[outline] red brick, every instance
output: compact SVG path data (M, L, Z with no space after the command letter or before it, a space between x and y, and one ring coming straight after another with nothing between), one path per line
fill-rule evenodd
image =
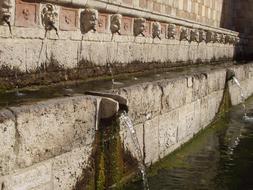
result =
M78 26L78 11L74 9L66 8L61 8L60 13L59 19L60 29L63 30L67 31L72 30L76 30Z

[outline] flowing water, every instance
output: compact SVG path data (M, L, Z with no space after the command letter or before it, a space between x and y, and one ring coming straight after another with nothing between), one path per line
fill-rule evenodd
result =
M243 121L244 111L240 105L231 109L225 116L221 118L213 125L201 132L190 142L155 165L148 171L148 177L150 190L253 190L253 172L253 123ZM141 180L136 180L124 187L124 190L141 190ZM253 116L253 98L250 98L246 103L248 112L247 113L248 117Z
M120 125L128 129L131 135L132 141L134 145L136 153L137 153L138 165L139 169L141 173L142 178L143 188L141 189L148 190L149 190L148 180L147 179L146 170L144 162L144 158L141 149L140 144L139 144L135 129L134 130L134 126L130 118L126 112L123 112L120 117Z

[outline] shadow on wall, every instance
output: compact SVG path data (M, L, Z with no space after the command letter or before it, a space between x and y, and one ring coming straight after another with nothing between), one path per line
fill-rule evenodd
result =
M253 32L253 16L252 11L253 5L253 1L243 0L237 1L239 0L223 0L223 4L221 14L220 27L227 29L232 30L239 32L239 34L240 40L235 47L235 59L238 61L248 61L253 60L253 40L250 40Z

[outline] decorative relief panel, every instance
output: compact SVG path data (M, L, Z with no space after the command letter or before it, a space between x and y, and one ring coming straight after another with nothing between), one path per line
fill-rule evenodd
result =
M59 26L61 30L67 31L72 30L76 30L78 26L78 11L76 9L64 8L62 7L60 11L59 22Z
M161 38L167 38L167 24L163 23L161 25Z
M107 32L108 30L108 14L105 14L99 13L98 16L97 31L101 33L103 32Z
M96 31L96 30L98 23L98 11L94 9L85 9L85 10L81 12L81 19L80 17L81 21L80 23L81 25L81 29L82 33L86 33L90 31Z
M18 1L16 1L16 9L15 20L15 24L16 26L27 27L32 27L37 26L39 18L38 20L39 5L34 3L26 3L20 0Z
M144 33L143 31L145 37L151 37L152 35L152 25L151 21L147 21L143 24L145 24L145 26Z
M123 17L122 20L121 34L127 35L131 35L132 34L133 26L133 19L130 17Z
M209 43L214 42L214 32L210 31L207 32L207 35L206 39L207 37L206 42Z

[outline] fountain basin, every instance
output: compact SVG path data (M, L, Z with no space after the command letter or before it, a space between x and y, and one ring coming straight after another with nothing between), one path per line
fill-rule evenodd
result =
M147 165L151 165L181 146L213 121L217 115L224 93L226 78L226 68L218 68L216 69L200 69L194 72L179 73L165 73L159 77L148 77L149 80L140 79L134 83L127 83L122 87L102 90L101 96L74 94L70 97L52 99L35 102L25 105L14 105L3 108L0 112L1 117L0 130L0 144L2 148L0 152L1 175L0 182L6 187L14 189L20 187L55 189L73 189L85 177L83 171L90 166L96 133L96 120L98 116L98 100L107 94L114 94L127 101L128 113L133 121L140 147L145 156L144 160ZM253 93L252 81L253 83L252 64L245 65L231 66L240 82L247 98ZM123 149L136 158L136 153L129 132L125 128L120 128L119 133ZM228 82L230 97L232 105L240 104L240 91L233 83Z

